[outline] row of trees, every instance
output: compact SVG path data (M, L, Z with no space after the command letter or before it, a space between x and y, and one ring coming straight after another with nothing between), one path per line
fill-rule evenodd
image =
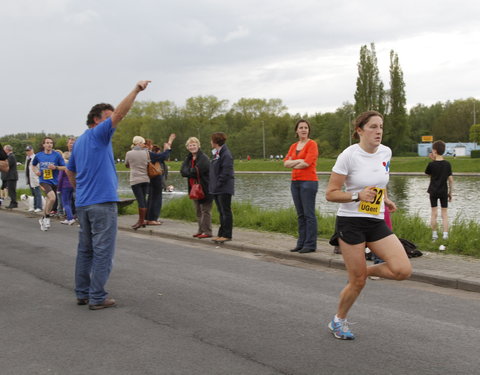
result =
M404 79L398 56L393 50L390 54L390 87L386 90L380 77L374 43L361 47L354 104L346 102L334 112L318 113L312 115L290 114L281 99L243 98L229 107L229 101L211 96L198 96L187 99L182 107L170 101L152 102L136 102L129 114L116 131L113 140L115 158L122 159L130 147L132 138L137 134L149 138L161 146L171 133L176 133L177 137L172 152L172 158L183 159L186 153L184 143L191 135L199 138L204 149L210 149L209 139L212 132L223 131L228 135L228 143L236 158L245 158L249 155L254 158L259 158L286 153L290 144L295 140L294 129L295 121L300 118L307 118L312 126L311 136L318 142L321 155L325 157L334 157L352 142L352 120L363 111L373 109L385 114L384 125L384 143L391 147L395 155L416 154L416 146L422 135L430 135L448 142L480 141L480 125L472 127L480 105L476 99L464 99L427 106L420 103L407 112ZM45 133L21 133L0 138L0 142L12 144L18 156L23 157L25 144L40 145ZM56 141L56 148L66 149L67 136L56 134L50 134Z

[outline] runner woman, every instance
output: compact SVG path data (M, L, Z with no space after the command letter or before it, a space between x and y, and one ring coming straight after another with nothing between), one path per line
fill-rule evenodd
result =
M337 215L335 233L329 242L333 245L339 245L348 274L348 282L340 294L340 299L337 312L328 326L334 336L339 339L350 340L355 338L347 323L347 314L365 285L368 276L376 276L387 279L404 280L411 275L411 265L401 243L384 222L384 210L385 204L392 213L396 210L396 205L388 198L386 186L389 180L390 159L392 154L390 148L381 144L383 131L383 116L375 111L367 111L358 116L355 122L354 138L359 139L359 142L345 149L338 157L332 171L326 194L327 201L340 203ZM367 267L364 251L366 246L386 262Z

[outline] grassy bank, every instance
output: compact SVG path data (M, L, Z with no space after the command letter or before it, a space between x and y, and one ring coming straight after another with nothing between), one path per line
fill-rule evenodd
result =
M392 215L393 227L397 236L407 239L417 244L418 248L423 251L437 251L441 243L447 247L446 253L467 255L480 258L480 225L472 221L464 221L456 220L450 229L450 237L447 241L439 240L435 242L431 242L431 229L419 216L409 216L402 212L397 212ZM237 227L295 235L297 234L297 222L294 208L290 208L275 210L267 210L248 204L235 202L231 205L234 215L234 226ZM186 196L178 199L173 199L163 206L161 217L188 221L196 221L192 202ZM328 239L333 234L335 223L335 217L331 215L320 215L317 211L318 223L318 238ZM212 220L214 224L219 224L218 214L214 206L212 210ZM136 203L126 209L124 213L129 214L136 214Z
M243 160L235 160L235 171L268 171L287 172L290 170L283 166L283 162L258 159L253 159L249 161ZM424 173L426 167L430 160L428 157L393 157L391 164L391 172L417 172ZM450 157L446 159L452 164L452 168L454 172L480 173L480 159L474 159L467 157L460 157L454 158ZM335 159L327 158L319 158L317 161L317 171L322 172L330 172L335 162ZM181 165L181 161L169 161L168 165L171 171L179 171ZM122 164L117 164L117 169L121 171L129 170Z

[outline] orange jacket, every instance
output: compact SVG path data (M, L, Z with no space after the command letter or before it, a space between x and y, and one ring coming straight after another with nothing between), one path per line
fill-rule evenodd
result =
M292 181L318 181L318 177L316 171L316 164L318 157L318 147L316 142L310 139L305 145L301 151L297 155L296 148L298 142L292 144L284 160L285 161L290 159L294 160L298 159L302 159L309 164L309 167L302 169L292 169Z

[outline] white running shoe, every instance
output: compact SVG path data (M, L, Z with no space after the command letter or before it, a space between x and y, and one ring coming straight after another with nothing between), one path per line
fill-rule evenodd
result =
M44 220L44 225L47 229L50 228L51 224L50 223L50 219L49 217L45 217Z
M45 225L44 218L40 218L39 221L40 227L42 231L47 231L48 229Z
M69 225L73 225L76 222L75 219L70 220L66 219L66 220L61 221L61 224Z
M37 209L34 210L35 213L41 212L42 210L37 208Z
M28 212L34 212L34 210L35 209L32 208L28 209Z

